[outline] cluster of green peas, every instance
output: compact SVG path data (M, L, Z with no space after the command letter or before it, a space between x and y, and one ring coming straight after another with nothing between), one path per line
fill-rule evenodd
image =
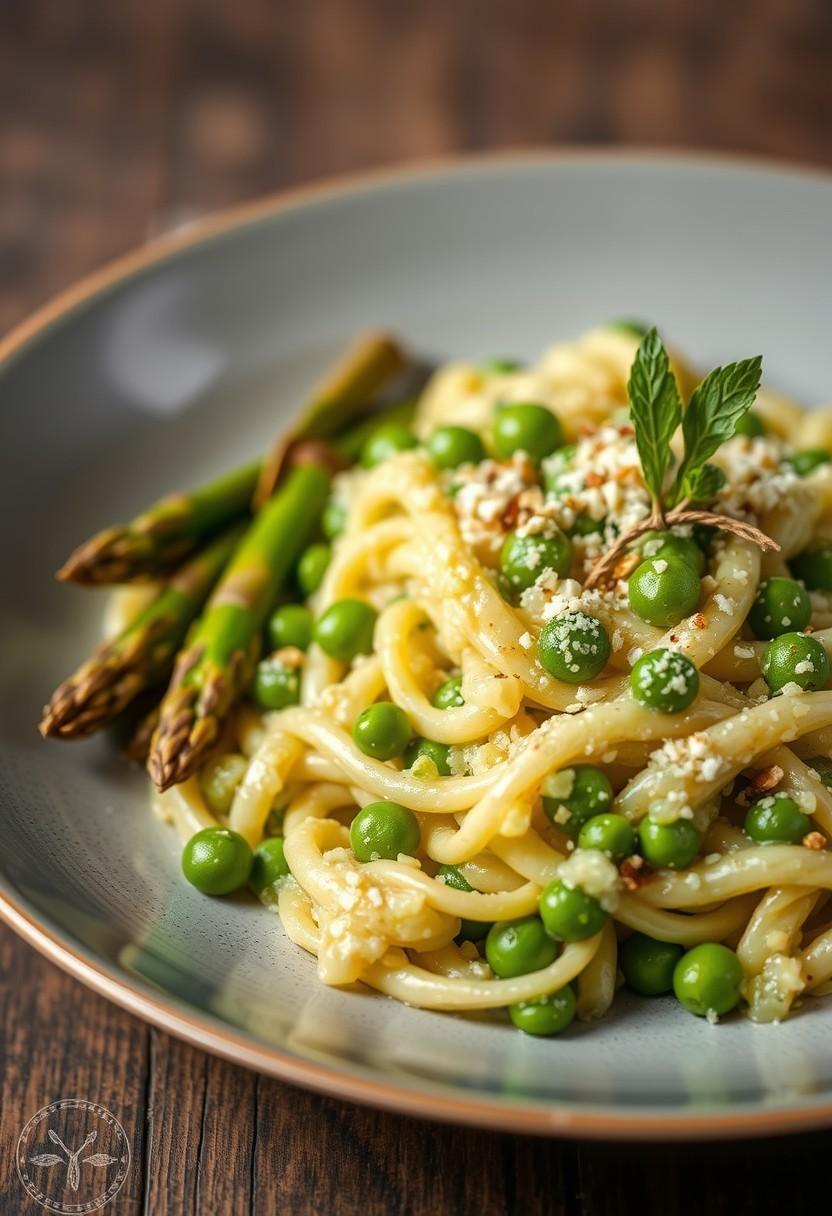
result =
M601 930L607 915L598 901L579 888L554 880L541 894L538 915L496 924L462 920L459 940L485 941L485 955L496 976L509 979L550 965L564 942L584 940ZM634 932L623 944L620 961L627 985L646 996L673 991L682 1004L697 1015L728 1013L740 1000L741 967L733 952L719 943L705 943L690 950ZM699 854L700 835L688 820L660 825L645 817L635 831L627 819L608 810L613 792L605 773L592 766L579 766L568 799L543 801L551 817L565 804L580 848L597 849L618 861L637 850L653 867L683 868ZM823 687L829 680L829 661L821 644L799 631L809 623L811 610L804 586L792 579L771 579L761 585L748 619L755 635L770 640L763 674L774 692L791 680L806 688ZM630 606L644 621L667 628L695 610L706 560L702 545L689 538L661 532L644 538L645 559L630 576ZM269 837L254 852L240 835L226 828L210 828L194 835L183 851L182 866L188 880L205 894L225 895L249 883L258 894L289 873L281 836ZM290 646L305 650L313 638L329 656L346 661L371 650L376 613L362 600L342 600L330 606L316 622L303 604L281 605L268 623L268 639L275 650ZM557 678L577 685L598 676L610 657L609 639L601 622L583 613L567 613L546 625L537 643L540 665ZM440 776L450 775L447 744L414 738L405 712L391 702L379 702L362 711L352 729L355 743L365 754L383 761L402 755L408 768L420 757L430 758ZM352 820L349 839L355 856L362 862L416 852L420 840L418 820L409 809L390 800L367 804ZM634 698L663 712L680 712L696 698L699 680L695 666L680 652L659 649L640 658L630 675ZM539 463L564 445L560 423L546 407L526 403L498 409L492 435L494 454L505 459L520 449ZM570 537L560 532L544 538L508 537L501 552L501 585L508 596L530 587L546 567L565 576L572 560ZM790 796L777 792L758 801L747 813L744 831L757 843L800 843L812 824ZM558 992L510 1007L512 1022L527 1033L552 1036L566 1028L575 1016L576 997L571 985ZM427 450L437 467L448 469L485 458L481 437L465 427L441 427L428 439ZM261 709L279 709L298 702L298 673L269 658L258 665L251 693ZM213 810L226 811L245 760L231 756L217 762L202 785ZM394 423L375 432L366 445L360 462L368 468L418 442L408 427ZM832 590L832 548L802 553L791 566L809 589ZM331 556L328 544L310 545L298 563L297 582L306 597L319 588ZM437 708L462 706L461 678L451 676L432 697ZM323 531L330 541L344 528L343 511L332 501L324 514ZM801 476L831 458L824 452L804 452L791 459ZM441 866L436 876L458 890L473 890L457 866ZM571 535L599 530L603 524L579 516ZM747 414L739 433L762 434L761 423ZM556 492L558 463L546 473L547 488Z
M699 851L699 835L686 819L662 826L645 818L635 831L627 819L610 811L614 792L605 773L592 765L575 767L570 792L565 798L544 797L544 810L556 824L565 808L570 831L580 848L600 850L616 862L638 850L655 867L677 868L688 865ZM542 891L537 915L495 924L463 919L457 940L484 943L485 956L495 975L507 979L549 966L565 942L581 941L601 930L608 916L598 901L581 889L555 880ZM729 1012L739 998L738 964L729 950L717 944L705 944L683 956L682 948L636 934L623 945L622 968L630 988L650 996L674 989L683 1004L697 1014ZM248 882L258 894L288 873L281 837L271 837L253 852L241 836L223 827L200 831L184 848L182 863L186 877L200 890L211 895L228 894ZM441 776L449 775L448 746L428 739L414 739L406 713L392 702L378 702L361 711L353 726L353 739L362 753L384 762L401 756L410 768L420 756L429 756ZM392 801L376 801L362 808L351 821L350 844L357 859L364 862L415 854L420 844L419 822L411 810ZM513 1023L529 1034L553 1035L566 1028L575 1015L575 993L570 986L544 997L509 1007ZM782 794L762 800L749 814L747 829L757 837L781 840L789 809ZM439 686L432 700L436 708L449 709L463 704L460 677L452 677ZM457 890L473 890L457 866L441 866L435 876ZM791 837L807 832L808 819L791 803Z
M314 639L329 656L345 661L371 650L376 613L363 601L348 599L332 604L316 622L304 604L286 604L276 610L267 626L267 639L273 652L287 646L305 650ZM560 424L547 408L531 403L498 408L492 432L492 449L499 458L507 458L520 449L531 452L535 459L541 459L564 441ZM326 540L311 544L300 557L296 570L296 580L303 597L309 597L319 588L331 559L331 543L345 527L345 509L337 499L330 499L323 513L321 525ZM250 693L261 710L280 710L299 702L300 672L271 656L259 662ZM463 464L480 462L487 454L480 435L466 427L449 425L437 428L428 439L425 448L434 466L442 470L454 469ZM360 465L371 469L398 452L415 448L419 442L411 429L401 422L394 422L378 427L366 440L360 456ZM517 366L506 359L487 366L489 371L506 371Z
M556 879L541 892L537 914L491 925L463 920L459 939L477 941L484 939L485 956L495 976L508 979L531 973L553 964L564 943L583 941L601 931L608 917L600 902L580 888ZM699 1015L728 1013L740 1000L741 969L735 955L719 943L705 943L685 953L680 946L635 933L622 946L621 965L628 987L643 995L656 996L673 990L684 1007ZM579 848L600 850L615 861L633 853L638 846L650 864L674 867L690 863L690 841L682 839L672 830L676 825L656 825L645 819L638 827L638 842L632 826L624 817L609 811L614 793L605 773L592 765L574 768L571 792L564 799L544 797L544 809L555 822L558 812L565 809ZM508 1007L515 1026L532 1035L556 1035L568 1027L576 1013L576 995L571 984L556 992ZM436 875L457 889L472 890L458 868L443 866ZM693 856L698 849L699 837L687 823L694 837Z
M830 678L830 663L822 643L802 632L811 620L811 606L807 590L832 591L832 546L814 546L790 561L794 578L770 578L760 585L747 621L756 638L768 641L761 672L772 693L792 682L808 692L826 687ZM698 604L712 530L698 527L690 537L667 532L649 532L640 543L643 559L628 578L629 606L639 618L656 627L672 627L694 612ZM609 639L601 623L584 613L558 617L541 632L537 655L545 669L562 681L581 683L600 675L609 657ZM642 657L631 672L631 687L636 699L664 712L678 712L692 703L698 693L698 676L693 665L682 657L660 649ZM548 564L560 575L567 573L571 562L569 539L561 534L547 539L508 537L502 556L512 564L506 579L517 590L530 586ZM789 461L802 476L832 459L829 453L813 449L793 454ZM547 469L548 488L556 494L560 488L559 478L568 464L568 449L562 449ZM741 420L741 433L761 434L759 419ZM668 680L656 679L657 669L665 667ZM676 676L682 674L685 690L673 694L673 688L682 688Z
M807 591L832 592L832 545L810 546L788 563L795 578L771 578L761 584L747 619L754 636L770 642L763 660L763 676L772 692L780 691L789 682L809 691L825 688L830 678L830 663L824 648L817 640L802 632L811 622L811 605ZM821 466L832 462L832 454L823 448L802 449L784 458L798 475L805 477ZM758 415L750 410L739 422L736 433L752 438L765 436L765 427Z

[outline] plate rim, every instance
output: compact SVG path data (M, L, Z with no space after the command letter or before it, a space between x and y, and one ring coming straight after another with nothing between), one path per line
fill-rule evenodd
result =
M258 1041L148 988L106 966L89 951L70 943L50 919L27 909L3 878L0 882L0 919L40 954L92 990L146 1022L205 1051L280 1080L330 1096L412 1116L515 1133L639 1141L709 1139L772 1135L810 1130L832 1125L832 1094L800 1105L732 1106L722 1112L678 1113L666 1107L646 1108L645 1113L604 1106L578 1108L568 1104L548 1105L455 1093L448 1087L415 1081L404 1083L293 1055ZM52 297L0 338L0 373L4 372L39 338L109 292L178 255L269 218L363 192L480 169L583 164L631 163L724 169L832 183L832 171L823 166L746 153L640 145L524 147L434 157L336 177L283 190L214 212L115 258Z

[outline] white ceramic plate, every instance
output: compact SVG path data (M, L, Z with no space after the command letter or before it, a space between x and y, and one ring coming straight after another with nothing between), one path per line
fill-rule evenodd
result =
M384 176L295 195L233 214L134 256L62 298L12 335L0 349L0 550L3 554L0 617L0 911L30 942L99 991L172 1032L247 1065L335 1094L426 1115L530 1131L606 1136L704 1136L772 1131L832 1122L832 1004L816 1003L782 1027L760 1027L738 1018L716 1027L690 1017L672 1001L619 1000L610 1018L555 1041L535 1041L506 1026L409 1009L367 992L326 990L317 983L313 961L286 941L278 922L253 902L207 901L179 879L177 840L151 817L143 777L125 770L106 740L71 747L41 743L34 726L47 693L93 644L101 600L54 584L50 574L78 539L113 520L126 518L163 491L192 484L263 448L341 346L366 326L388 326L430 359L510 353L532 357L549 342L620 314L653 320L703 365L762 351L767 382L812 402L830 394L829 325L832 272L832 179L815 174L697 159L595 153L503 158Z

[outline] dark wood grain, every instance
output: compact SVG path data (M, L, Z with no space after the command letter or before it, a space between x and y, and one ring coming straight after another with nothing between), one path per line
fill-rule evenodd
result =
M300 181L459 149L570 142L628 141L741 150L832 165L832 6L825 0L525 0L319 0L306 4L261 0L0 0L0 332L76 278L149 237L198 214ZM130 1138L134 1163L126 1186L107 1211L160 1216L262 1214L536 1214L616 1216L634 1212L724 1214L806 1211L826 1136L812 1136L737 1146L611 1146L525 1139L417 1122L318 1097L241 1071L153 1031L90 993L0 929L0 1212L36 1212L14 1177L13 1150L20 1127L39 1107L60 1096L89 1096L114 1111Z

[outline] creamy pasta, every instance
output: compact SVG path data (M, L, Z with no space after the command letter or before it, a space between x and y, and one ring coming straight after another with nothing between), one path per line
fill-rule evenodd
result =
M799 1001L832 985L830 748L832 713L828 654L832 654L832 498L832 408L807 412L761 388L734 435L718 446L708 512L725 518L724 525L656 518L628 405L628 383L641 337L627 327L608 326L546 352L535 366L451 364L437 371L419 401L411 438L390 443L379 458L336 475L332 501L344 520L322 580L305 603L314 621L310 644L279 647L277 660L295 681L294 703L270 712L244 701L214 757L199 775L154 797L185 838L210 825L227 825L257 850L265 839L281 841L259 888L294 943L316 957L319 980L334 985L361 983L409 1004L439 1010L509 1009L515 1025L532 1033L557 1033L573 1018L596 1019L607 1013L622 982L647 995L673 990L688 1008L713 1020L741 1004L756 1021L779 1021ZM698 377L675 355L671 363L685 400ZM616 563L599 582L592 572L616 544ZM683 458L681 429L669 441L675 469Z

